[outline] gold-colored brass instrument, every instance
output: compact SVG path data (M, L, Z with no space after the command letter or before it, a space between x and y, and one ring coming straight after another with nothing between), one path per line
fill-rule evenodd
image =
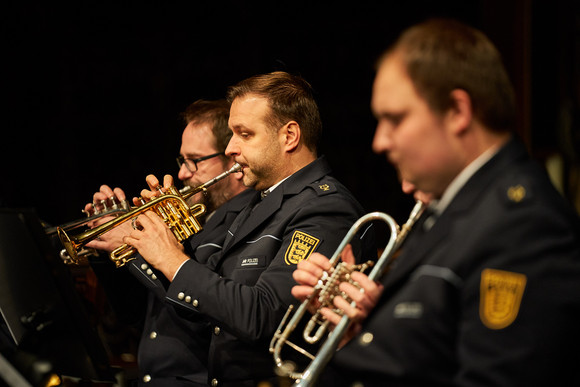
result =
M92 214L84 210L82 211L88 216L57 226L49 227L45 228L45 233L49 236L56 234L59 227L65 231L68 232L87 225L88 223L102 218L111 216L116 217L135 209L135 207L131 207L129 203L126 199L120 201L112 197L110 205L106 200L102 200L99 204L104 208L100 209L93 203L94 211ZM83 248L76 252L77 257L73 260L65 249L61 250L59 255L65 264L80 264L80 257L86 258L90 256L98 256L99 254L97 250L92 248ZM180 194L183 195L187 193L193 188L189 186L186 186L178 190Z
M147 211L152 210L163 219L172 231L179 242L183 241L201 230L202 228L197 218L205 213L205 204L196 204L190 207L187 203L187 199L198 193L206 191L208 187L223 179L232 173L241 171L242 167L236 163L229 170L198 186L190 189L183 195L173 186L161 195L101 225L74 236L69 236L64 228L58 227L57 233L72 263L79 263L79 252L86 244L112 229L129 220L135 220L137 216ZM115 263L117 267L121 267L134 258L136 251L133 247L125 244L110 252L110 259Z
M363 271L372 265L367 263L350 267L339 259L344 249L360 229L368 222L379 220L384 221L390 228L390 237L387 245L368 276L372 280L379 280L392 261L395 253L401 246L412 227L426 208L422 202L417 201L406 223L400 228L392 217L382 212L373 212L365 215L355 222L330 259L331 269L324 273L310 296L300 304L294 313L294 304L289 307L271 341L269 350L273 355L277 370L280 375L296 379L296 386L309 386L314 384L336 350L350 323L349 317L344 314L335 328L328 336L315 355L289 340L290 336L309 309L313 308L320 304L315 314L310 318L303 332L303 338L307 343L312 344L318 343L323 337L326 332L328 323L320 314L321 307L328 307L336 310L333 304L333 298L337 295L343 295L338 289L339 284L346 281L351 282L350 275L353 271ZM282 360L281 353L285 344L312 360L306 369L302 372L296 371L293 362Z

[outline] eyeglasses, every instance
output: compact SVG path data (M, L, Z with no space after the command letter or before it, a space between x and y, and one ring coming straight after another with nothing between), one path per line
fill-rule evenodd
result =
M224 152L219 152L210 155L194 159L187 158L181 155L179 155L176 159L177 163L180 169L185 163L186 168L192 173L196 172L198 169L197 163L206 160L225 154Z

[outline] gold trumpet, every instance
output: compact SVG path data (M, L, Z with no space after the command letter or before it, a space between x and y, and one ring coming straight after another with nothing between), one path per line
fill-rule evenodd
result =
M181 194L174 186L168 188L166 192L150 201L139 206L101 225L74 236L69 236L64 228L57 226L57 233L67 253L71 263L79 264L79 253L86 244L112 229L129 220L135 221L136 217L145 212L151 210L162 218L175 235L176 239L180 242L201 231L202 227L197 218L205 213L206 209L204 204L196 204L190 207L187 203L187 199L198 193L206 191L208 187L223 179L232 173L241 171L242 167L236 163L228 170L208 181ZM110 259L115 263L116 267L121 267L133 259L137 249L125 244L110 252Z
M136 207L131 207L129 203L126 199L119 201L114 197L110 199L109 198L110 204L106 200L102 200L99 204L104 208L100 209L93 203L94 211L92 214L84 209L83 211L87 216L58 226L46 227L44 230L47 236L51 236L58 233L57 232L59 228L68 232L87 225L88 223L102 218L111 216L116 217L132 210ZM81 260L80 257L98 256L99 254L97 250L92 248L83 248L76 252L76 258L73 260L68 253L66 249L62 249L59 255L65 264L79 264ZM183 195L194 189L188 185L178 190L180 194ZM142 201L143 205L146 202Z
M322 339L327 330L328 322L321 316L320 311L322 307L328 307L334 309L333 298L338 295L343 295L338 289L340 282L349 282L354 284L349 275L354 271L364 271L369 267L374 266L368 277L372 280L379 280L393 260L394 254L401 246L412 227L422 214L425 208L423 202L417 201L406 223L400 228L392 217L382 212L373 212L365 215L355 222L330 259L331 269L324 273L310 296L299 305L294 313L294 304L289 307L271 341L269 349L273 356L279 374L296 380L296 386L309 386L315 383L336 350L350 323L348 316L343 315L340 321L321 346L316 355L312 355L309 351L290 341L289 337L296 328L308 310L319 304L317 311L311 317L303 331L303 339L310 344L316 344ZM365 223L376 220L384 221L390 228L390 237L387 245L376 263L369 262L358 265L350 266L338 260L344 249ZM285 344L312 360L306 369L302 372L295 371L295 366L292 362L282 360L281 353Z

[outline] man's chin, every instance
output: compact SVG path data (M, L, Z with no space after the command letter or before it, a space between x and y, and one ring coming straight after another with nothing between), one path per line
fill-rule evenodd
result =
M242 180L243 185L248 188L252 188L255 189L256 183L255 179L252 179L248 174L244 173Z

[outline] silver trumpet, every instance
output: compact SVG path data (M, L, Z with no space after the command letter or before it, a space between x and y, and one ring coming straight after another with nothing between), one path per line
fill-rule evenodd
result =
M353 271L363 271L372 266L372 270L368 275L369 279L374 280L380 279L393 260L394 255L402 245L410 230L423 213L425 206L422 202L417 201L406 223L400 228L392 217L382 212L372 212L365 215L356 221L350 229L330 259L332 267L328 272L324 272L322 277L314 288L313 293L294 310L294 304L289 307L271 341L269 350L272 354L279 374L296 380L296 386L309 386L314 385L326 365L332 357L345 333L350 323L349 316L343 315L340 321L328 336L315 355L289 340L290 336L308 311L319 305L304 329L303 338L307 343L312 344L318 343L324 336L328 328L328 322L320 314L321 307L328 307L338 312L333 305L333 298L337 295L346 296L338 290L339 283L347 281L357 285L351 280L350 275ZM339 260L342 252L359 230L367 223L376 220L384 221L390 227L390 237L387 245L376 263L368 262L358 265L350 266ZM303 372L296 372L294 363L282 360L281 353L285 344L312 360Z

